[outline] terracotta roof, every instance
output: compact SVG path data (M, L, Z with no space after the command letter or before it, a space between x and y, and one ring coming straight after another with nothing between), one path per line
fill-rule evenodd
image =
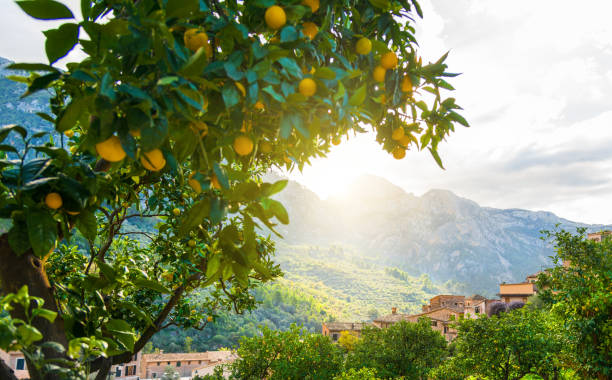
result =
M480 295L476 294L475 294L471 296L467 299L478 300L486 300L486 298Z
M327 327L331 331L358 331L362 330L366 326L371 326L371 324L358 322L359 323L351 322L327 322L322 324Z
M405 314L393 313L378 318L373 321L375 322L396 323L401 321L405 321L411 315Z
M417 314L411 315L408 317L416 317L427 316L427 315L437 311L445 309L458 314L464 314L461 312L456 310L456 309L448 307L441 307L429 311ZM434 319L436 318L429 317L429 318Z
M168 353L150 354L146 354L142 355L142 359L147 362L164 361L186 361L205 360L211 362L226 360L230 359L234 354L230 351L206 351L208 352L188 353Z

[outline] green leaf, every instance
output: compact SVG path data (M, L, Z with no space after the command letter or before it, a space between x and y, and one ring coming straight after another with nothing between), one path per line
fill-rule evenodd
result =
M226 212L226 208L224 203L222 199L215 197L210 199L210 219L213 224L216 224L221 222L225 216Z
M469 124L464 117L457 113L453 111L450 111L447 117L451 120L454 121L455 121L465 126L466 127L470 127Z
M184 18L199 10L199 0L168 0L166 7L166 16L169 18Z
M69 53L78 42L79 32L80 28L78 24L70 23L66 23L55 29L48 30L43 32L46 37L45 50L50 64L52 64ZM50 0L45 0L45 2Z
M206 277L208 278L212 278L218 271L220 267L221 263L221 256L217 254L211 257L207 264L206 273Z
M134 285L140 288L145 288L150 289L163 294L170 294L171 290L160 284L159 282L151 280L145 279L137 279L133 281Z
M100 271L109 282L110 283L114 282L116 278L116 272L114 268L110 265L107 263L98 260L97 259L96 264L100 270Z
M429 150L434 159L441 169L445 170L445 168L443 166L441 159L438 154L436 150L435 150L430 147L428 147Z
M87 105L89 101L89 97L77 97L71 101L71 102L61 115L57 124L56 129L59 132L63 132L74 127L79 119L83 113L87 111Z
M234 106L239 103L240 99L240 95L235 85L231 82L227 82L222 90L222 96L225 104L228 109Z
M8 135L11 131L15 131L21 135L24 139L27 135L27 130L23 127L15 124L11 124L9 125L5 125L0 128L0 142L4 140Z
M15 222L13 226L8 233L8 241L11 248L18 255L25 253L31 246L29 239L27 227L24 223Z
M17 333L19 337L19 341L21 341L25 347L29 346L33 343L42 339L43 336L38 329L33 326L29 325L20 325L17 329Z
M336 77L336 73L332 70L326 67L319 67L321 68L317 68L314 74L314 77L322 79L331 80L335 79Z
M48 254L50 250L54 247L57 237L57 224L50 213L44 210L36 209L28 209L26 212L26 224L27 224L29 240L35 255L39 257L43 257Z
M184 66L180 69L179 74L189 77L194 76L201 76L205 67L206 67L208 60L206 49L205 47L201 47L192 55Z
M366 97L367 91L367 86L368 85L364 84L350 97L349 101L349 105L353 106L357 106L361 105L364 101Z
M181 219L178 231L178 237L185 237L191 230L202 222L204 218L208 216L210 212L210 203L206 198L197 202L186 212L184 214Z
M290 42L297 40L298 36L298 32L296 28L290 25L284 27L281 31L280 36L280 41L281 43Z
M76 227L86 239L90 241L94 241L96 237L97 233L97 221L94 212L87 210L83 210L78 216L76 222Z
M133 351L134 348L135 336L129 324L123 320L116 319L112 319L104 326L108 331L112 332L115 339L124 345L125 348L130 351Z
M273 214L281 223L285 224L289 224L289 217L287 212L284 206L278 201L269 198L268 203L269 201L268 206L270 210Z
M12 70L38 71L42 71L57 72L58 70L50 65L34 63L16 63L8 66L5 68Z
M32 316L35 317L40 317L45 319L52 323L53 323L57 316L57 313L50 310L41 308L37 308L32 311Z
M74 18L74 16L70 9L61 3L53 0L17 0L16 3L23 11L32 17L38 19L43 20L66 19Z
M302 71L294 59L286 57L281 57L278 61L287 71L290 75L298 79L301 79L303 75Z
M278 193L284 189L287 185L288 184L288 180L280 180L265 188L264 193L266 196L270 196L274 194Z

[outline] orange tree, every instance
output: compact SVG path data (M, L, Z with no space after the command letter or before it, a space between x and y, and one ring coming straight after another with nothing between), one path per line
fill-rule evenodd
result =
M274 248L263 232L289 220L285 207L270 197L283 188L286 182L264 183L260 175L270 168L301 169L313 158L323 156L346 135L372 130L382 148L401 160L409 148L428 150L441 167L437 146L458 124L467 125L452 97L445 97L442 90L452 90L444 55L438 62L423 64L414 35L414 15L422 15L417 1L383 0L305 1L295 0L214 1L210 0L82 0L79 21L68 7L57 0L15 0L29 16L42 20L61 19L67 22L44 33L48 64L15 64L11 68L30 71L26 96L40 90L51 89L50 114L38 114L62 134L60 143L37 146L24 128L13 125L0 129L0 139L21 135L22 143L0 145L4 159L0 162L2 217L11 219L10 231L0 236L0 284L4 293L32 296L33 307L52 312L29 319L29 310L13 298L5 299L0 347L25 351L32 379L61 377L61 371L94 372L103 377L111 364L125 362L147 342L154 333L170 323L188 327L198 324L198 314L192 318L188 296L193 289L210 289L207 308L232 307L237 311L254 306L247 289L280 273L269 258ZM61 70L52 65L78 46L86 58ZM127 224L148 219L157 220L155 235ZM125 236L138 233L147 238L142 246Z

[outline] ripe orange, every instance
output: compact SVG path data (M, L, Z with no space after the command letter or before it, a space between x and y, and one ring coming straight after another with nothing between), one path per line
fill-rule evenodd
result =
M99 155L105 160L111 162L118 162L124 159L126 155L126 153L122 147L119 137L113 135L108 139L95 145L96 150Z
M147 170L154 171L160 171L166 165L166 161L163 154L161 150L156 148L151 151L147 152L146 151L140 159L141 163Z
M208 36L205 31L197 28L192 28L187 30L184 34L184 42L186 47L193 52L196 52L200 47L205 47L208 58L212 55L212 48L208 41Z
M266 23L269 28L276 30L280 28L285 25L286 21L286 15L284 10L279 6L275 5L268 8L265 13L264 17Z
M332 144L336 146L340 144L341 142L341 137L339 136L334 136L332 139Z
M248 136L244 135L239 135L241 136L236 137L233 143L233 147L235 151L238 155L243 156L249 155L252 151L254 146L253 147L253 142Z
M306 97L308 97L312 96L316 93L317 87L316 83L313 79L309 78L305 78L300 81L298 88L299 92Z
M219 190L221 189L221 185L219 181L218 180L217 176L214 173L211 177L211 186L215 189Z
M394 52L391 51L384 54L383 55L380 62L381 66L385 69L392 69L396 67L398 62L398 58Z
M193 178L196 173L194 172L189 175L188 183L191 188L198 194L202 192L202 190L201 183L197 180Z
M385 81L385 77L386 71L383 67L379 65L380 66L376 66L373 71L373 77L375 81L379 82L383 82Z
M212 322L213 321L213 317L209 315L207 318L207 322Z
M413 91L413 85L409 76L407 75L402 79L401 88L402 92L409 93Z
M403 159L406 155L406 149L403 147L395 147L392 152L394 158L398 160Z
M72 138L74 135L74 131L72 130L66 130L64 133L65 136L69 138Z
M365 55L369 54L372 48L372 44L370 40L368 38L362 37L357 41L355 49L358 54Z
M263 111L265 109L265 105L260 101L257 101L254 105L254 107L256 110Z
M63 203L62 198L60 194L55 192L50 192L52 193L47 194L45 198L45 202L46 206L52 209L59 209L62 205Z
M273 150L273 146L270 142L263 140L265 141L261 141L259 145L259 148L262 153L267 154L271 153Z
M401 139L404 135L404 131L403 128L399 127L395 129L394 129L392 133L392 139L397 141Z
M399 143L403 146L406 147L410 144L411 140L409 135L405 134L399 139Z
M305 5L310 7L311 8L311 12L314 13L318 10L320 5L320 1L318 0L303 0L301 5Z
M310 40L314 39L318 32L318 26L315 24L311 22L304 22L302 26L303 26L302 30L303 34L309 38Z

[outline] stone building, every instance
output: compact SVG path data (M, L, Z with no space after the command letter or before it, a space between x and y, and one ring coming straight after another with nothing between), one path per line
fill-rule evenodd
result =
M427 312L444 307L460 310L463 310L464 306L465 296L457 295L439 295L430 299L430 304L422 306L422 311Z
M347 331L353 333L358 337L360 337L362 331L365 326L372 325L367 323L343 322L328 322L322 324L322 335L330 337L331 341L337 342L339 338L342 331Z
M7 352L0 350L0 360L3 360L13 371L15 375L18 379L29 379L29 374L27 369L27 365L25 361L24 355L20 352L14 351Z
M537 292L537 287L535 283L526 281L525 282L509 284L504 283L500 284L500 290L498 294L504 303L508 304L514 302L521 302L526 303L529 297L534 296Z
M200 369L215 364L220 364L232 361L236 358L235 354L230 351L209 351L200 353L171 353L143 354L140 361L140 379L152 379L161 378L166 368L170 366L174 368L179 373L181 377L191 377L193 370Z
M142 355L141 353L137 353L137 354L133 356L130 362L117 365L113 365L109 373L113 376L113 380L139 380L140 372L140 363Z

